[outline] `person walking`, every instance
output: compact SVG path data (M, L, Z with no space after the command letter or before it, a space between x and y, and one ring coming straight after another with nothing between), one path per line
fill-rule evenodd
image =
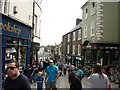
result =
M41 71L43 71L44 63L43 65L43 60L41 58L40 63L40 67Z
M55 66L53 60L49 60L49 65L46 69L46 74L45 78L46 90L50 90L52 88L54 90L58 89L56 87L56 82L59 76L59 70L57 66Z
M32 74L33 82L31 83L35 83L37 76L38 70L38 66L36 62L33 62L32 69L33 70Z
M42 71L41 73L39 70L38 75L36 79L37 85L37 90L43 90L43 85L44 77L42 75Z
M74 71L70 72L70 73L68 77L69 84L70 86L70 90L82 90L82 86L81 82L82 78L79 72L77 71Z
M107 76L107 74L106 76L103 72L102 74L102 66L100 64L96 64L93 68L92 70L92 74L88 77L88 79L91 83L91 88L97 88L108 89L109 87L109 80Z
M80 64L78 67L78 70L77 70L80 74L82 78L84 77L84 73L82 69L82 66Z
M63 70L64 68L63 72L64 70L64 75L66 75L67 68L67 64L66 61L63 65Z
M19 69L20 71L20 68L18 62L14 60L12 60L7 64L7 68L6 71L8 76L5 81L4 88L4 90L20 90L18 89L23 90L23 89L26 90L31 90L30 84L28 78L24 75L20 74Z

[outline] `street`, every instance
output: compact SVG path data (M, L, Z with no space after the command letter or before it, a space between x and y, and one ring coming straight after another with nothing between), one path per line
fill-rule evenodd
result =
M60 76L57 82L57 88L69 88L68 77L68 75L69 74ZM82 81L82 87L85 88L90 88L90 82L88 82L87 77L84 77ZM116 84L112 82L110 82L111 88L118 88L118 84ZM33 88L37 88L38 87L34 84L31 84L32 89ZM44 87L42 88L45 88L45 84Z

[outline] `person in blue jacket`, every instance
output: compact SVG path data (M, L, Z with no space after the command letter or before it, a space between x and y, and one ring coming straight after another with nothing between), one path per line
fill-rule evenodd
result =
M84 77L84 73L80 64L78 67L78 70L77 70L80 74L82 78Z
M42 90L43 89L43 85L44 77L42 75L42 71L41 73L39 70L38 75L36 79L37 85L37 90Z

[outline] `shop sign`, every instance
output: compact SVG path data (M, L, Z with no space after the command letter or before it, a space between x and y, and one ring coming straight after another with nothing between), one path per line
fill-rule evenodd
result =
M87 49L91 49L91 45L87 45L86 47Z
M106 46L105 49L117 49L117 47L112 47Z
M76 57L76 59L81 61L81 57Z
M110 51L106 51L106 53L110 53Z
M104 46L99 46L99 49L104 49Z
M21 29L16 27L16 25L14 25L12 26L9 21L7 24L5 24L1 22L0 23L0 29L2 29L9 32L12 32L19 35L21 33Z
M97 47L96 46L92 46L92 49L97 49Z
M109 46L103 47L105 46L99 46L99 49L114 49L118 50L116 49L120 50L120 47L113 47L115 46L111 47Z
M66 55L67 57L67 59L71 59L71 56Z

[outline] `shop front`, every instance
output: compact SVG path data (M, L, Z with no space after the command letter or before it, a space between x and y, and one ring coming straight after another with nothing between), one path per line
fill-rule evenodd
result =
M3 14L1 19L3 20L0 20L0 31L2 31L2 73L5 74L5 71L6 65L9 61L9 60L13 59L18 61L20 64L21 71L27 67L29 67L30 63L30 56L31 40L31 27L22 23L11 18L7 16L4 15Z
M72 58L72 65L75 65L73 66L78 67L80 65L82 65L82 60L81 56L77 56L73 55Z
M32 65L35 60L36 62L36 64L39 60L38 59L38 52L40 48L40 43L32 42L31 43L31 53L32 51L31 59L31 63L30 61L31 65Z
M103 65L107 65L111 64L116 66L119 65L120 65L120 44L116 44L106 43L101 43L103 44L99 43L98 45L98 49L97 53L98 61L99 62Z
M88 45L84 46L82 46L82 55L84 59L85 64L87 64L91 66L92 64L99 63L102 65L107 65L111 64L116 65L120 65L120 44L116 43L117 44L113 43L90 43L88 48Z
M80 65L82 65L82 60L81 56L73 55L68 54L66 55L67 61L67 63L69 63L75 66L76 67Z

